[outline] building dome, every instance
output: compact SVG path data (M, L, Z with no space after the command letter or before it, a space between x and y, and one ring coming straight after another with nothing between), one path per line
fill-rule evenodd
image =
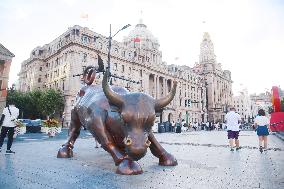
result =
M131 30L129 34L126 38L125 36L123 41L125 45L132 47L147 49L158 49L160 45L158 41L149 30L148 30L146 25L144 24L143 23L141 18L139 21L139 22L132 31Z

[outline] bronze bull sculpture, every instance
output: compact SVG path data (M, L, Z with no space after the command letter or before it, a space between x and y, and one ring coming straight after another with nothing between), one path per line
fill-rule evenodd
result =
M109 72L105 72L101 86L86 86L81 89L75 105L71 113L71 121L69 131L70 135L68 141L58 150L57 158L68 158L73 157L73 148L76 140L80 133L81 125L84 125L98 141L105 150L110 153L117 167L116 173L127 175L134 175L143 173L142 169L137 161L146 155L148 146L153 155L159 158L159 165L166 166L177 166L177 160L161 146L154 136L151 130L155 120L155 112L160 110L171 102L174 97L176 92L177 83L175 80L173 87L168 95L162 98L157 100L147 94L139 92L128 92L125 88L119 87L110 87L107 81Z

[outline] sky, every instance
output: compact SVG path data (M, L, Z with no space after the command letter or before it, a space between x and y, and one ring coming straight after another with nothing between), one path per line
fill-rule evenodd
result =
M247 88L250 94L264 92L274 86L284 87L283 59L284 53L284 0L278 0L115 0L7 0L0 0L0 42L15 55L11 67L9 85L11 86L18 79L17 75L20 70L21 63L29 57L32 50L36 47L46 45L76 24L85 27L105 36L109 36L109 25L112 24L113 33L126 24L131 24L131 28L121 31L114 39L120 41L132 30L141 18L153 35L158 39L163 56L163 60L168 64L186 65L192 67L199 61L200 45L204 32L209 32L214 45L217 62L222 64L223 70L230 70L232 75L234 95L242 88Z

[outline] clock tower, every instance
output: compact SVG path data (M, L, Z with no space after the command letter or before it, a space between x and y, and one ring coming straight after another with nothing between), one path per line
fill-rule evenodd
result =
M196 64L194 69L198 73L203 76L201 83L205 87L206 101L205 105L206 109L205 117L207 117L206 121L213 122L223 122L224 118L229 106L232 104L232 87L231 72L228 70L223 70L221 64L222 63L217 63L216 56L214 52L214 46L212 41L211 41L209 33L205 31L200 47L199 63Z
M208 32L205 32L203 36L203 39L200 46L200 51L199 62L202 63L216 63L216 57L214 53L214 46L210 38L210 36Z

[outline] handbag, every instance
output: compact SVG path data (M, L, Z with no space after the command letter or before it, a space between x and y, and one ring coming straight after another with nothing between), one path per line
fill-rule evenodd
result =
M5 118L5 115L3 113L0 120L0 125L1 127Z

